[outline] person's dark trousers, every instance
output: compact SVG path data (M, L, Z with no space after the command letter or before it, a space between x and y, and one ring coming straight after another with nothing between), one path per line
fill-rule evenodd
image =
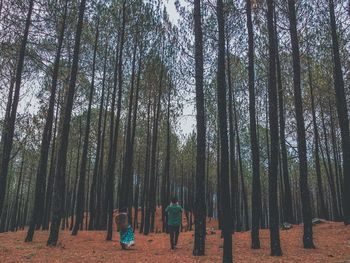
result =
M174 249L178 242L178 241L180 226L175 226L169 225L168 228L170 235L170 241L171 249Z

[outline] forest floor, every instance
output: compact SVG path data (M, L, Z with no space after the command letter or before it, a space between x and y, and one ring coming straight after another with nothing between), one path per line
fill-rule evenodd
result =
M46 242L48 235L48 231L38 231L35 235L35 241L31 243L24 243L25 231L19 231L0 234L0 262L119 262L164 262L168 263L177 262L181 263L194 262L221 262L222 248L222 241L219 230L207 235L206 248L206 257L192 257L193 239L193 232L187 232L181 233L178 247L175 251L170 250L167 234L151 234L147 236L136 234L136 245L132 250L122 251L118 242L119 237L115 231L113 241L105 241L105 232L99 231L80 231L76 237L71 236L69 231L60 231L59 246L52 248L47 247ZM302 246L302 226L295 226L290 230L281 230L281 242L284 255L278 258L269 256L269 230L261 230L261 236L262 250L250 250L250 232L234 234L234 254L235 262L336 262L350 262L350 227L346 227L341 223L327 222L314 227L314 238L317 249L309 250L304 250Z

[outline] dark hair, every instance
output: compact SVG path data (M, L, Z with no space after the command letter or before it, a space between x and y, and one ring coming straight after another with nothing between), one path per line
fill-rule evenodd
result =
M175 196L171 198L171 202L173 203L177 203L178 202L178 198Z
M127 208L124 207L119 209L119 213L127 213Z

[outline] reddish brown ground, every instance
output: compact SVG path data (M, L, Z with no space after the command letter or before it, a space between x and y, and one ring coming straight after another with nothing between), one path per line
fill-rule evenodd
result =
M118 236L115 232L113 242L104 241L105 233L97 231L89 232L85 231L79 232L78 237L72 237L68 231L61 231L60 236L60 244L55 248L49 248L45 245L49 232L38 231L35 236L35 242L28 244L23 242L26 232L20 231L15 233L8 233L0 234L0 262L24 262L28 261L37 262L160 262L175 262L221 262L222 242L218 231L213 235L207 235L207 248L205 257L195 257L191 255L193 244L193 232L181 233L178 249L174 251L169 250L168 236L164 234L153 234L146 236L136 234L136 245L132 251L122 251L118 243ZM315 243L318 249L312 250L304 250L301 243L302 227L296 226L291 230L281 232L282 247L284 255L278 258L269 256L269 234L267 230L261 231L262 250L250 250L250 232L234 234L234 252L235 262L350 262L350 227L346 227L341 223L326 223L314 227Z

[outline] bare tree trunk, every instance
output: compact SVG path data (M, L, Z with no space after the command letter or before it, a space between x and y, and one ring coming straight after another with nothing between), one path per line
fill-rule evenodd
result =
M350 191L346 190L350 188L350 141L349 122L345 92L344 87L344 83L340 57L336 23L334 7L334 0L329 0L330 18L331 31L332 39L333 55L334 69L334 85L336 96L336 104L338 115L339 124L341 132L342 145L343 157L343 173L344 177L343 190L344 195L343 196L344 224L349 226L350 222Z
M71 117L73 103L75 91L78 69L81 35L82 31L86 0L82 0L80 4L78 20L76 32L74 51L72 66L70 77L70 81L65 100L65 104L60 116L59 131L60 136L58 146L57 162L55 168L53 199L53 212L50 230L50 235L46 245L51 246L56 246L58 240L59 228L63 211L64 200L63 200L65 189L65 173L67 157L67 151Z
M275 63L276 55L276 45L274 23L274 0L267 0L267 22L269 42L269 63L268 86L269 108L270 140L271 138L269 165L269 220L270 234L271 256L281 256L282 254L280 243L279 227L278 204L277 188L278 162L279 149L278 145L279 141L278 130L278 111L277 107L278 103L277 97L276 76L276 67Z
M260 170L259 149L259 145L257 135L255 96L255 83L254 60L254 35L252 19L251 8L251 0L246 0L247 25L248 33L248 47L249 45L248 54L249 61L248 63L249 85L249 99L250 133L251 150L252 162L252 169L253 173L252 178L252 220L251 243L251 249L259 249L260 247L259 230L261 222L261 193Z
M55 100L57 91L57 87L59 68L64 35L66 20L68 5L68 0L66 0L65 3L64 10L56 54L55 58L52 78L51 91L49 103L49 107L47 112L47 116L42 138L40 153L40 158L38 166L36 181L34 206L32 213L30 225L24 242L31 242L33 239L35 227L38 230L42 224L44 207L45 185L45 180L47 171L49 151L50 143L52 135L52 128L53 124Z
M108 43L108 39L106 36L104 55L103 75L102 80L102 92L100 102L98 122L97 135L97 143L96 156L93 171L93 175L90 192L89 206L90 216L89 225L88 229L93 230L97 228L96 222L97 194L98 183L99 169L99 165L101 165L100 156L101 158L101 146L103 138L102 137L102 130L103 112L104 106L105 94L106 84L105 86L106 78L107 63Z
M96 56L98 44L99 36L99 17L97 18L96 27L95 42L94 47L92 67L92 78L90 86L89 103L88 105L87 116L83 146L82 157L79 177L78 184L77 201L75 209L76 219L72 232L72 235L77 235L79 229L79 225L82 224L84 216L84 194L86 177L86 173L90 172L86 170L87 166L88 156L89 140L90 132L91 114L91 110L94 92L95 86L94 88L95 76Z
M297 20L294 0L288 0L291 39L293 59L293 71L294 93L294 99L296 116L297 128L298 156L299 162L300 184L304 230L303 240L304 248L309 249L315 248L313 241L312 219L312 215L308 182L308 168L307 151L304 119L303 112L303 107L301 87L300 55L299 48L297 28Z
M201 0L194 0L194 18L195 26L194 30L195 40L195 70L196 92L196 107L197 113L196 117L197 125L197 136L196 141L197 145L196 154L196 167L195 200L194 210L195 220L195 233L193 255L198 256L203 256L205 253L206 220L206 205L205 182L206 140L205 105L203 86L203 36L201 20ZM168 146L170 149L170 143L168 140ZM168 109L168 116L170 113L170 109ZM168 132L168 137L170 137L169 130ZM168 154L170 154L170 150L168 150ZM168 159L170 159L169 155ZM170 94L169 99L170 101Z
M217 0L217 9L216 7L219 36L218 37L218 58L217 81L217 92L219 124L220 146L220 169L221 191L221 200L223 217L223 229L222 234L224 238L223 255L223 262L228 263L233 261L232 248L232 220L230 200L229 171L228 143L227 126L226 88L225 73L225 31L224 10L223 0Z
M316 110L314 92L313 76L312 75L310 56L308 54L307 59L307 61L308 79L310 91L312 116L314 136L314 143L315 147L314 152L315 161L315 165L317 181L318 193L320 200L319 215L321 218L325 218L328 219L329 217L325 202L324 194L323 189L321 169L319 152L320 150L320 139L317 122L316 115ZM309 52L309 47L307 42L307 47Z

